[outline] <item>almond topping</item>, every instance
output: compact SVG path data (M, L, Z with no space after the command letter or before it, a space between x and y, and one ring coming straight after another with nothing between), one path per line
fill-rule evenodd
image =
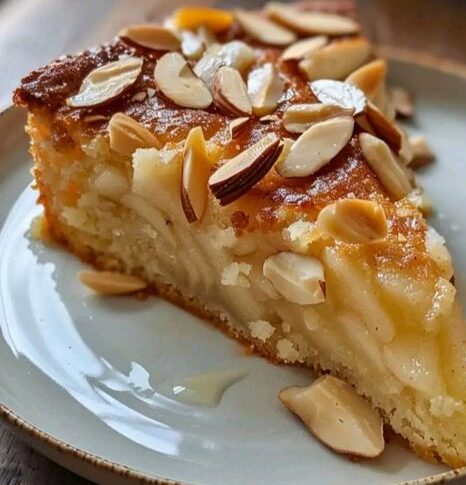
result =
M290 106L285 112L283 116L283 124L286 130L291 133L303 133L313 125L321 121L340 116L350 116L354 113L354 108L343 108L336 105L316 103L310 104L298 104Z
M198 37L201 39L206 49L207 48L209 47L213 44L217 42L216 36L215 35L207 26L203 25L202 25L198 28L197 33Z
M367 40L361 38L351 39L344 40L333 42L323 48L315 50L299 63L300 68L310 81L321 79L334 79L338 80L343 79L360 66L366 62L370 55L371 51L371 46Z
M175 11L171 19L174 26L179 29L195 30L202 26L208 27L211 31L216 33L221 32L229 28L233 22L234 18L233 14L229 11L204 7L184 6Z
M205 49L205 45L201 37L192 32L188 30L180 32L181 42L181 50L184 57L191 60L198 60L202 55Z
M325 301L325 297L324 286L325 282L324 269L322 263L317 259L313 257L289 252L281 252L267 258L263 265L263 273L266 278L270 280L275 289L289 301L295 303L302 305L318 304Z
M131 41L133 43L143 47L155 50L171 51L180 50L180 40L174 32L164 27L152 24L140 24L138 25L132 25L120 30L118 34L120 38Z
M273 2L266 5L265 11L268 16L277 22L301 34L324 34L334 36L341 35L354 34L360 30L359 25L353 20L349 18L333 14L318 12L304 12L282 4Z
M281 390L278 396L284 405L301 419L307 428L320 440L334 451L353 456L372 458L379 456L384 450L383 424L380 417L367 400L361 396L348 384L330 375L325 375L318 379L306 388L294 386Z
M387 221L383 207L379 204L373 201L357 199L342 199L325 207L319 214L317 221L319 229L325 234L338 240L350 243L363 244L367 244L379 241L385 238L387 233Z
M394 107L396 114L402 117L410 117L414 114L414 109L411 97L408 91L403 88L398 87L390 89L390 93L391 101Z
M267 63L250 72L248 77L247 88L255 116L263 116L269 114L275 110L279 100L283 94L285 85L278 72L277 68L272 63Z
M403 143L403 132L372 103L369 100L365 109L366 118L376 135L382 139L397 153L401 150Z
M252 115L252 107L248 95L246 86L240 74L236 69L226 66L221 66L217 72L215 77L213 90L214 92L214 99L218 106L226 112L235 116L248 115Z
M79 92L73 96L67 99L67 105L72 107L79 108L90 107L100 105L110 101L117 97L128 88L133 85L141 72L143 63L143 59L133 57L129 57L124 59L106 64L91 71L84 79L81 84Z
M241 10L237 10L235 13L238 22L247 35L251 36L254 39L265 44L280 46L288 45L296 40L296 35L295 33L268 20L258 15Z
M154 134L132 118L123 113L115 113L110 120L108 127L110 142L110 148L115 151L123 155L131 155L137 148L161 148L161 143Z
M371 99L375 98L380 91L384 86L387 70L387 64L385 60L377 59L366 64L354 71L346 78L346 82L355 86L362 90L367 97Z
M423 189L417 188L408 194L407 199L413 206L420 210L422 214L426 217L431 216L433 211L433 202L431 198L423 192Z
M367 101L363 92L358 88L347 83L331 80L323 79L310 83L310 89L320 103L340 106L340 107L354 110L354 116L364 111Z
M148 287L145 281L138 277L115 272L103 271L102 272L85 270L83 271L79 271L77 275L79 281L86 286L98 293L106 295L120 295L132 293L143 290Z
M181 54L177 53L167 53L160 58L157 62L154 71L154 78L157 85L164 95L179 106L190 108L196 108L200 109L207 108L212 102L212 96L207 86L202 80L195 76L188 64Z
M413 156L411 161L410 166L416 168L423 166L431 162L436 158L434 154L429 146L425 137L421 135L414 135L409 137L409 141L412 151Z
M184 212L189 223L193 223L201 218L205 211L208 194L207 187L210 170L210 166L208 160L206 146L203 132L201 127L194 127L189 133L186 139L184 149L181 182L181 201Z
M313 174L333 159L346 145L352 136L354 124L353 118L348 116L343 116L334 118L314 124L301 135L292 146L289 155L281 163L276 165L276 170L284 177L304 177Z
M366 161L374 172L382 185L393 198L398 199L405 197L412 189L407 170L398 160L385 142L374 136L367 133L361 133L359 137L362 153Z
M218 168L211 176L209 180L209 185L211 190L217 199L219 199L221 205L225 205L232 202L244 194L266 175L280 155L283 145L275 134L268 134L264 138Z
M229 123L229 130L230 136L232 139L236 137L247 125L250 119L249 117L241 117L233 120Z
M269 123L281 121L277 114L271 114L269 115L265 115L260 118L260 122L263 123Z
M321 48L325 46L328 42L328 37L324 36L317 36L309 38L298 41L291 45L282 53L281 58L284 60L298 60L303 58L309 55L316 50Z

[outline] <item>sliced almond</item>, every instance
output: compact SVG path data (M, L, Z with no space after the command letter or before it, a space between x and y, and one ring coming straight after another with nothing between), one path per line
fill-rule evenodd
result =
M384 86L387 70L387 64L385 60L381 59L377 59L362 66L353 72L346 78L345 82L349 83L361 89L368 98L373 99Z
M393 198L400 199L404 197L412 190L412 186L405 168L399 160L395 156L386 143L373 135L366 133L359 134L359 140L363 156L376 175L382 185Z
M108 116L102 115L88 115L83 118L83 121L87 123L92 123L102 121L108 121Z
M134 84L141 72L143 64L143 59L134 57L129 57L124 59L106 64L91 71L84 79L81 84L79 92L66 100L68 106L79 108L90 107L104 104L116 98L128 88Z
M435 159L435 155L429 146L425 137L421 135L414 135L409 137L409 141L412 151L413 156L411 161L410 166L414 168L418 168L427 164L431 162Z
M143 280L141 278L116 272L102 271L103 272L83 270L78 272L77 277L81 283L98 293L106 295L119 295L128 294L143 290L147 287L147 283Z
M408 194L407 199L412 205L422 212L425 217L431 216L433 211L433 202L431 198L425 194L421 188L417 188Z
M201 127L194 127L189 133L186 139L184 150L181 180L181 200L183 209L189 223L195 222L201 218L205 211L208 198L208 192L207 187L210 170L207 154L206 145L202 129Z
M282 96L284 91L285 85L276 67L271 63L267 63L250 72L248 77L247 88L255 116L263 116L271 113L276 109L279 100Z
M240 74L236 69L226 66L221 66L217 72L215 77L213 90L214 94L214 99L217 105L226 112L235 116L248 115L252 115L252 107L248 95L246 86Z
M362 397L348 384L330 375L325 375L318 379L306 388L294 386L281 390L278 396L285 406L299 417L310 431L320 440L334 451L348 455L369 458L377 457L383 452L385 445L383 434L383 424L381 418L368 401Z
M354 115L356 115L363 112L366 106L367 100L363 92L358 88L350 84L344 82L325 79L314 81L309 84L312 92L320 103L339 106L346 109L354 109Z
M371 47L368 41L362 38L351 38L349 39L333 42L326 46L313 52L299 63L300 69L307 77L311 81L319 79L333 79L338 80L346 78L352 72L367 61L371 52Z
M260 122L263 123L270 123L280 121L280 118L275 114L271 114L269 115L265 115L260 118Z
M213 87L215 76L219 68L225 65L224 61L219 57L207 51L202 57L196 64L193 69L195 75L199 77L209 88L209 89L213 90Z
M349 243L364 244L368 244L379 241L385 238L387 234L387 222L384 210L382 206L374 201L355 199L341 199L327 206L320 212L317 221L318 226L321 232L335 239Z
M206 47L202 38L189 30L185 30L180 33L181 41L181 51L185 58L192 60L196 60L200 59Z
M200 109L207 108L212 102L212 96L206 84L193 73L187 62L180 53L167 53L160 58L157 62L154 71L154 78L157 85L164 95L179 106L190 108L196 108Z
M298 104L290 106L285 112L283 116L283 124L286 130L291 133L303 133L313 125L321 121L340 116L351 116L354 112L354 108L343 108L336 105L317 103L311 103L307 104Z
M281 56L282 60L299 60L309 55L316 50L321 48L325 46L328 42L328 37L323 35L300 40L296 42L285 49Z
M129 26L119 31L118 36L137 45L154 50L171 51L180 50L180 41L176 34L171 30L167 28L153 24L139 24Z
M302 305L318 304L325 301L325 293L324 289L325 281L324 269L322 263L316 258L310 256L297 254L290 252L281 252L267 258L263 265L263 274L272 284L276 290L290 302Z
M360 30L360 26L353 20L349 18L334 14L318 12L304 12L283 4L273 2L266 5L265 11L268 16L277 22L303 35L316 34L324 34L332 36L354 34Z
M212 192L222 205L232 202L248 191L254 185L263 178L273 165L279 156L283 146L278 137L271 133L232 159L228 160L225 164L219 167L212 175L209 180L209 186Z
M247 35L260 42L266 44L280 46L285 46L290 44L296 40L296 34L293 32L270 21L258 15L241 10L237 10L235 14L238 22Z
M207 48L209 47L213 44L217 42L216 36L215 35L211 29L205 25L201 25L197 30L197 34L198 36L202 41L206 49Z
M397 125L388 118L372 103L369 100L365 109L366 118L376 135L381 138L397 153L401 150L403 142L403 132L399 129Z
M230 11L206 7L192 6L184 6L175 11L175 12L171 18L171 20L175 28L182 29L195 30L203 25L208 28L213 32L221 32L227 29L232 25L234 18L233 14Z
M313 174L333 159L346 145L352 136L354 125L353 117L345 116L334 118L314 124L299 137L293 145L288 156L281 163L276 165L276 170L284 177L304 177Z
M131 117L123 113L115 113L110 120L108 127L110 142L110 148L115 151L123 155L131 155L137 148L161 148L161 143L155 135Z
M235 138L238 134L242 132L243 130L247 125L251 118L247 117L240 117L233 120L229 123L229 131L231 139Z
M412 116L414 112L413 102L409 93L406 89L400 87L390 88L390 95L391 101L394 107L396 114L402 117L408 118Z

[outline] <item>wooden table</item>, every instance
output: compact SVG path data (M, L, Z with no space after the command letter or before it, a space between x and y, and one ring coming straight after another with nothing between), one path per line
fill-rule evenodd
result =
M75 51L93 43L110 38L121 25L166 14L177 2L168 0L50 0L0 0L0 110L10 105L10 93L21 77L31 69L63 53ZM447 58L457 63L466 64L466 0L357 0L364 29L375 43L393 48L415 50L427 55ZM32 450L0 426L0 485L84 485L89 483L56 465ZM253 1L224 2L251 5Z

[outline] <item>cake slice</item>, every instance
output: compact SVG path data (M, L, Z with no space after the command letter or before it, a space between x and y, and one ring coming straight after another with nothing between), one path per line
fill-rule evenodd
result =
M409 163L412 156L407 138L393 120L393 111L385 86L386 62L376 58L354 19L335 12L300 11L273 2L260 13L187 7L177 11L163 26L143 25L126 27L112 43L60 59L28 75L14 94L14 102L30 111L27 125L34 162L33 172L51 235L79 257L103 270L117 271L142 278L165 298L204 316L273 361L299 364L343 378L371 402L391 428L405 438L419 455L455 466L466 464L466 329L455 294L451 260L443 239L424 219L411 197L416 185Z

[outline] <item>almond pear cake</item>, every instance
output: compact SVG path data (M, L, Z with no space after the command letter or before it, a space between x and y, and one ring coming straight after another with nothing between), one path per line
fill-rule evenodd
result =
M444 239L425 221L426 202L410 167L430 156L424 139L409 139L395 121L396 112L406 116L412 111L404 92L387 90L386 84L387 63L376 56L347 3L315 2L304 9L272 2L259 11L182 7L162 24L129 25L110 43L57 60L25 77L14 95L14 104L27 108L34 176L50 236L102 272L80 274L83 282L105 293L124 293L150 287L169 300L207 318L272 361L309 366L325 376L308 396L328 399L330 390L365 413L368 407L425 459L440 460L453 467L466 464L466 327L455 294L452 264ZM303 406L300 393L291 387L279 396L293 410ZM309 415L304 416L317 436L328 431L324 420L318 430Z

